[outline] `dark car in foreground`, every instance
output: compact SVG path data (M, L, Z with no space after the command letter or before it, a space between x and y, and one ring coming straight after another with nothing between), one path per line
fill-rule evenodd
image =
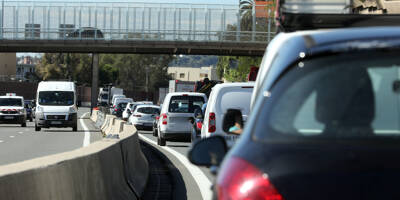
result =
M117 117L121 118L122 117L122 113L125 109L128 103L127 102L123 102L118 104L117 104L115 108L113 109L112 114L116 116Z
M201 141L195 144L189 155L192 163L208 166L218 166L224 156L214 188L216 199L284 199L288 200L297 199L317 200L338 199L364 200L369 199L400 199L400 191L398 187L400 172L400 127L400 27L370 27L368 28L349 28L318 31L307 31L291 33L282 33L275 37L269 46L260 69L263 80L259 83L251 113L240 139L224 158L226 147L225 141L219 137Z

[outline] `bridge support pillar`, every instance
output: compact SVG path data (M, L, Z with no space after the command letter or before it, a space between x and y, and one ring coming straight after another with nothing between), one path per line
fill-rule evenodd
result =
M91 114L93 109L93 108L97 106L98 87L99 73L99 54L97 53L93 53L92 56L92 75L91 94Z

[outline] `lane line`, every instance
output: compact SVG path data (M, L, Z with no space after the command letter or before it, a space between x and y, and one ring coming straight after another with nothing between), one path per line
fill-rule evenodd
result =
M23 132L18 132L19 134L23 134Z
M8 137L12 138L16 137L12 135Z
M5 142L2 140L0 140L0 143Z
M83 147L85 147L89 145L90 143L90 134L89 130L85 124L84 119L85 117L84 116L90 113L88 112L83 115L82 116L79 121L80 121L80 123L83 129L85 130L83 142Z
M203 200L207 200L211 199L212 195L211 190L212 183L211 182L208 178L200 169L200 168L190 163L190 162L186 157L169 147L165 147L157 145L157 143L150 139L140 134L139 135L140 139L144 140L145 142L150 143L167 151L173 155L185 166L192 176L193 178L196 182L201 193Z

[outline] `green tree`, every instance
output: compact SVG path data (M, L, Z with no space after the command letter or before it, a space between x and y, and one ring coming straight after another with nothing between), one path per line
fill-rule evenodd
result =
M217 65L217 73L219 77L220 78L224 78L228 81L233 82L243 82L247 80L247 76L250 71L251 66L255 66L259 67L262 57L256 57L242 56L238 57L230 56L220 56ZM238 64L237 65L234 69L232 65L234 63Z

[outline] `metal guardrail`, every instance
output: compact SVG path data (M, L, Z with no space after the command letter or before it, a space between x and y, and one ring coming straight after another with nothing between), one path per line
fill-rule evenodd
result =
M271 8L267 6L259 7L254 6L250 9L240 9L239 5L197 4L165 4L121 2L117 3L97 2L71 2L21 1L3 1L0 8L0 40L79 40L149 40L172 41L191 41L252 42L269 42L275 34L271 29L273 21ZM257 12L261 10L265 14L261 17Z

